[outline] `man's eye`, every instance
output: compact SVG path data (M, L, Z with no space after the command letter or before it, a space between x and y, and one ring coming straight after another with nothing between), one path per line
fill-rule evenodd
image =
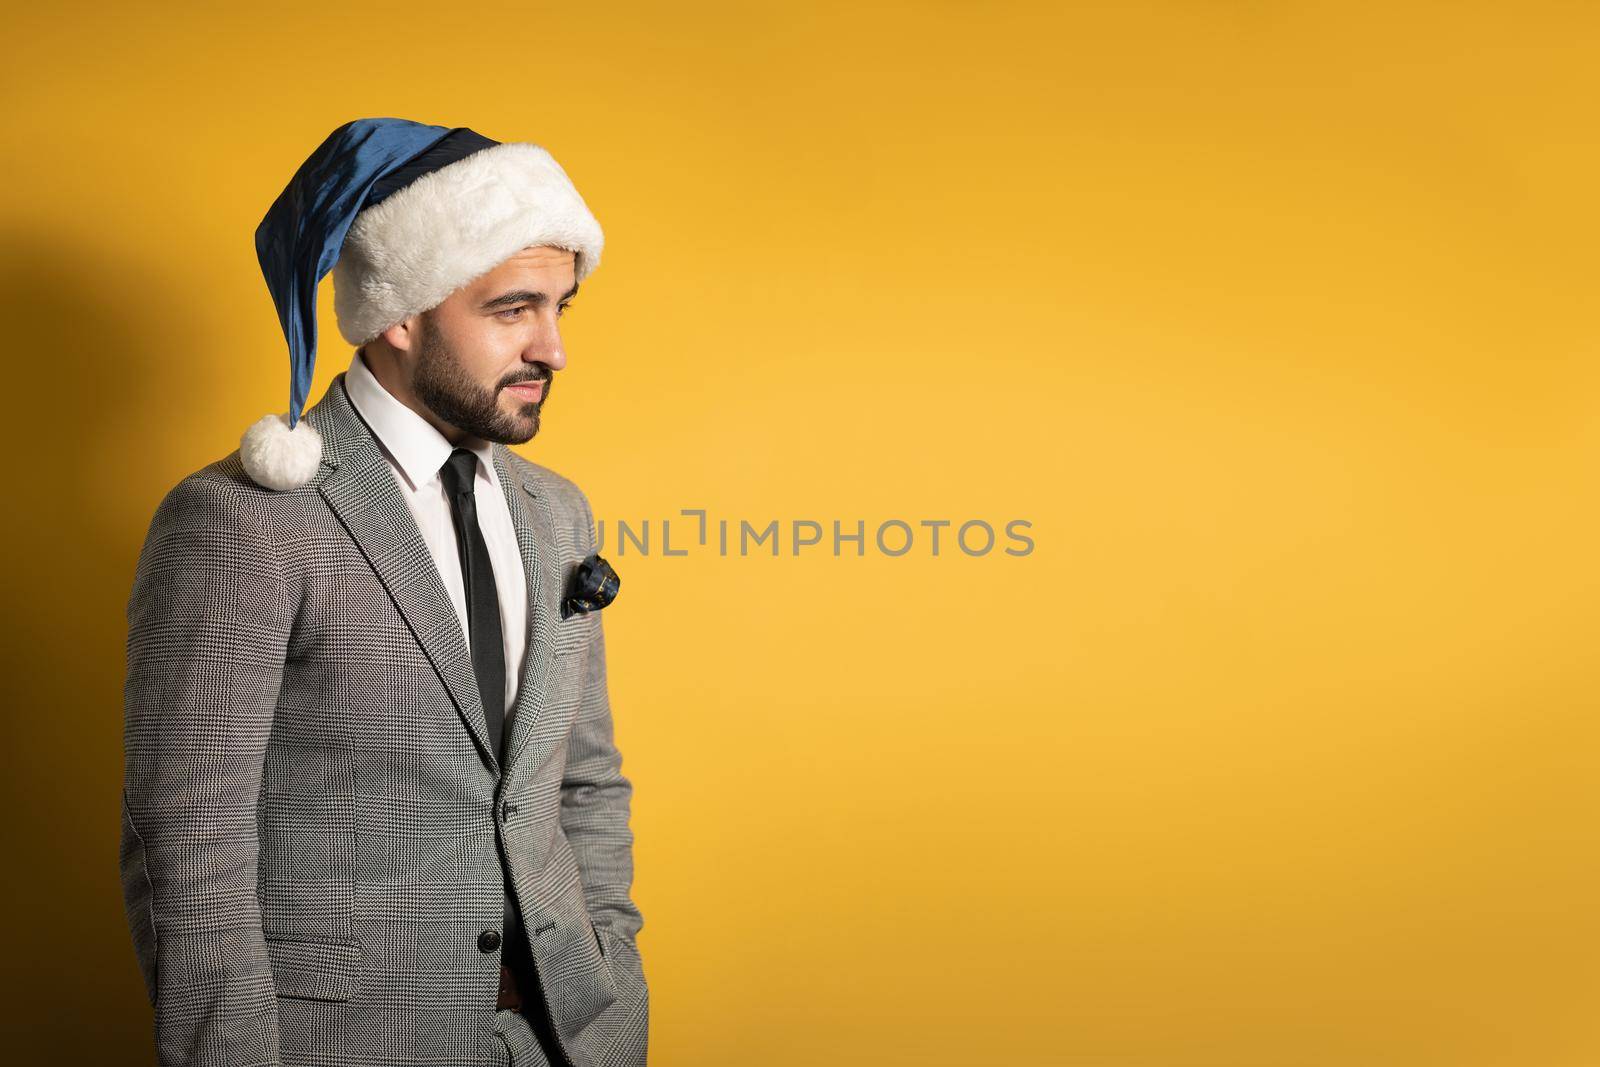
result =
M570 304L559 304L557 314L559 318L565 311L569 309Z
M524 305L506 309L495 313L499 316L517 316L527 307Z

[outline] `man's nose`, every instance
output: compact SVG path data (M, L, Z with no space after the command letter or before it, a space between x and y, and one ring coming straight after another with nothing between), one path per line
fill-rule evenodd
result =
M526 362L545 364L553 371L563 370L566 365L566 358L563 346L558 336L553 338L542 338L530 345L524 356Z

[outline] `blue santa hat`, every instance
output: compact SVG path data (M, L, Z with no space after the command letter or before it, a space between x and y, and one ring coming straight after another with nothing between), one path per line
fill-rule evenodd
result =
M597 268L604 240L599 226L563 169L543 147L526 142L500 143L466 128L448 128L393 118L358 119L337 128L299 168L255 231L256 250L288 344L291 375L289 411L260 418L241 438L240 456L246 471L259 485L286 490L309 482L319 467L322 443L316 429L300 417L312 381L317 344L316 303L318 283L333 271L336 316L341 337L359 347L408 317L435 307L453 292L529 245L551 245L574 251L577 282Z

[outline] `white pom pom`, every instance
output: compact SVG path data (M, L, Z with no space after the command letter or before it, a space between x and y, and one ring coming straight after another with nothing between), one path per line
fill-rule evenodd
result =
M322 440L319 432L302 417L291 431L286 414L264 416L250 427L241 438L240 453L243 466L252 479L262 486L277 490L293 489L309 482L318 470L322 452Z

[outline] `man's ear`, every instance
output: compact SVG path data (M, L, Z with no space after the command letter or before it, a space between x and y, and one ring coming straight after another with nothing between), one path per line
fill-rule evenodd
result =
M386 329L376 336L397 351L411 353L416 345L421 316L413 315Z

